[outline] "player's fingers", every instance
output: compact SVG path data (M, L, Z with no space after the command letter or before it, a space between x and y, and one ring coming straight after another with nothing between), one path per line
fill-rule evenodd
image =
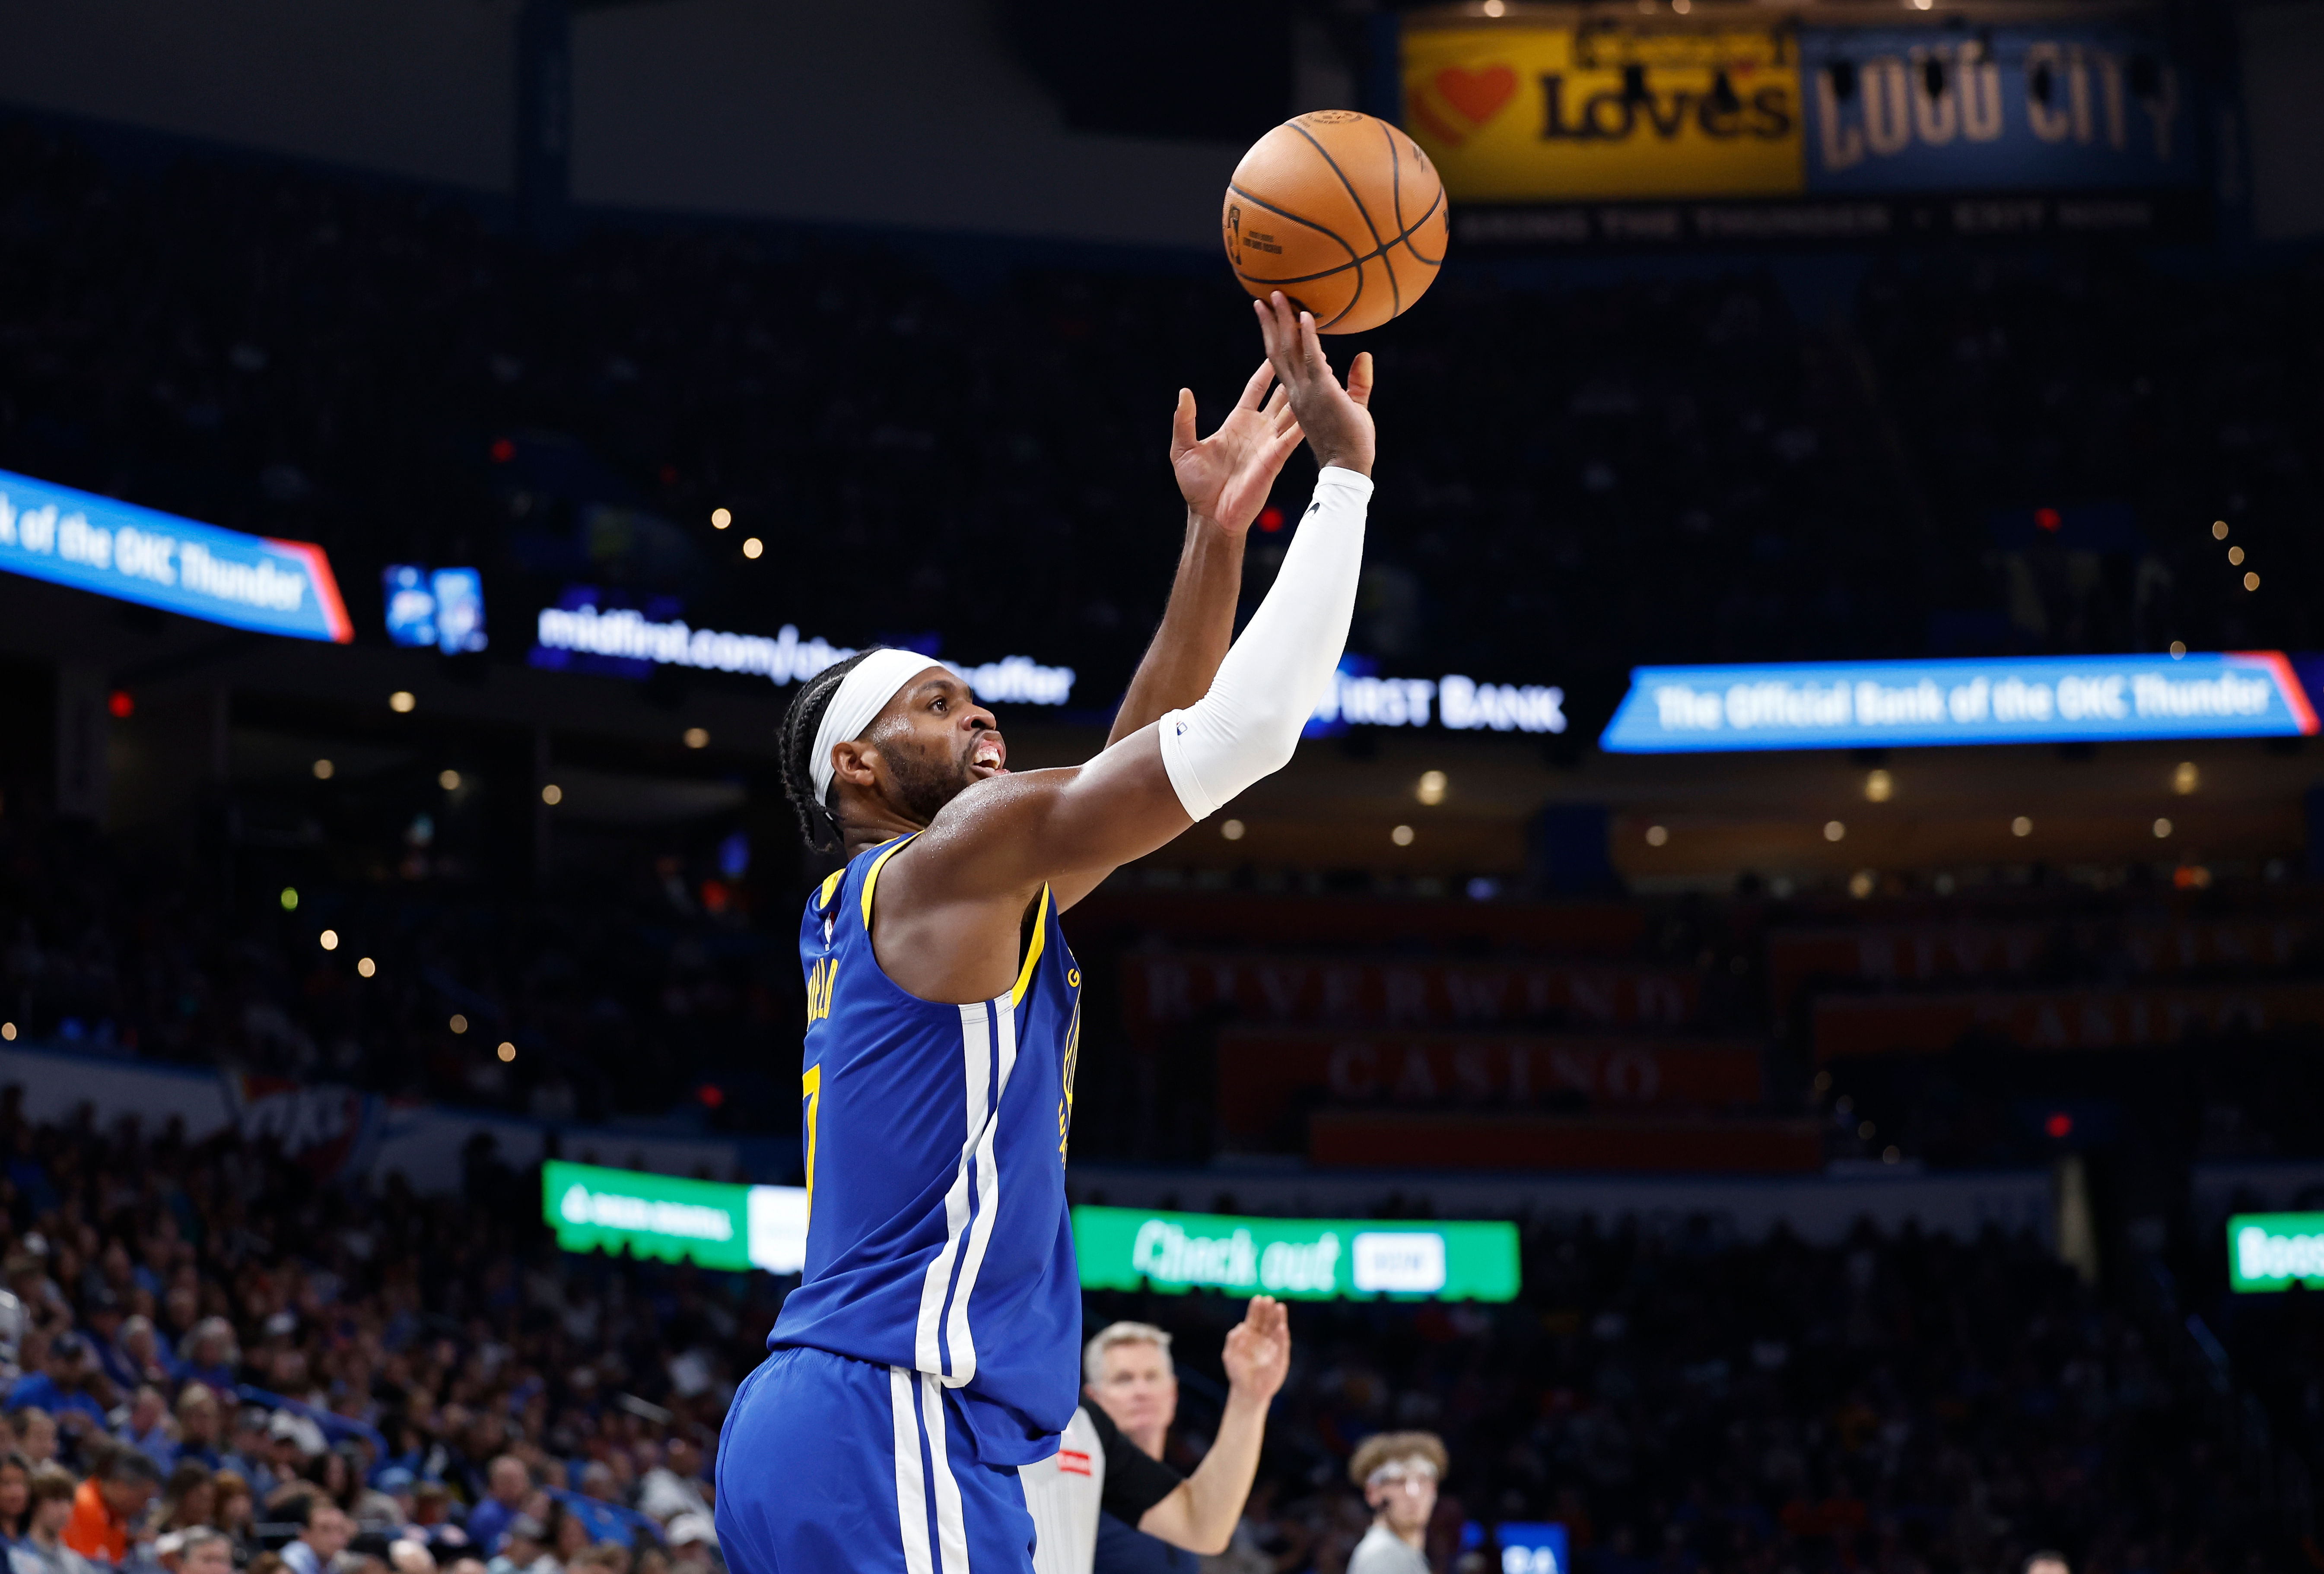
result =
M1279 356L1279 328L1269 299L1254 299L1253 304L1262 335L1263 352L1271 366L1276 366Z
M1296 422L1285 431L1271 437L1263 452L1263 464L1269 472L1277 472L1304 440L1304 431Z
M1303 310L1297 314L1296 329L1301 359L1310 370L1321 369L1328 376L1329 361L1320 346L1320 335L1313 312Z
M1260 409L1268 387L1275 375L1271 363L1263 360L1248 382L1240 400L1238 408L1255 410Z
M1347 391L1352 402L1361 406L1367 406L1372 391L1374 380L1374 364L1370 353L1367 351L1358 354L1351 364L1346 386Z
M1195 446L1197 443L1195 402L1190 390L1183 388L1179 391L1174 413L1171 450L1174 456Z
M1278 428L1283 418L1287 411L1289 397L1287 389L1278 384L1261 410L1262 414L1274 418Z

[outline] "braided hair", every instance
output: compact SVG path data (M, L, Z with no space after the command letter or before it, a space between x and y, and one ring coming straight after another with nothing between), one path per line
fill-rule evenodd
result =
M804 842L813 851L828 854L843 851L845 841L833 805L836 789L819 801L816 796L811 769L815 741L825 712L847 674L881 647L871 647L830 666L804 683L787 708L780 728L780 772L783 789L796 814Z

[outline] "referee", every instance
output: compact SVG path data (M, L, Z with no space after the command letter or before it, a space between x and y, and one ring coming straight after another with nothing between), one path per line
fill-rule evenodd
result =
M1058 1455L1019 1471L1037 1531L1036 1574L1090 1574L1100 1569L1101 1522L1104 1520L1102 1574L1172 1574L1197 1567L1193 1553L1215 1554L1229 1546L1255 1476L1268 1407L1287 1374L1290 1348L1286 1309L1270 1297L1258 1295L1227 1339L1222 1358L1230 1390L1216 1437L1192 1477L1183 1477L1158 1458L1176 1403L1168 1333L1149 1324L1115 1322L1089 1341L1084 1351L1085 1399L1064 1433Z

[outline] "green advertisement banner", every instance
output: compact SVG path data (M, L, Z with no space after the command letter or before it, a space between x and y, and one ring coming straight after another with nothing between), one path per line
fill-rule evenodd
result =
M1381 1296L1402 1300L1507 1302L1520 1287L1517 1227L1503 1221L1385 1221L1243 1218L1085 1206L1072 1210L1080 1278L1084 1289L1213 1290L1312 1300ZM804 1188L716 1183L553 1160L543 1164L542 1211L561 1249L689 1262L715 1270L798 1274L803 1266L807 1210Z
M2324 1212L2292 1212L2236 1215L2227 1220L2229 1286L2237 1293L2281 1292L2298 1283L2311 1290L2324 1290Z
M803 1263L807 1213L805 1188L717 1183L551 1160L543 1164L543 1211L561 1249L576 1252L604 1251L671 1261L687 1260L707 1268L741 1272L755 1267L777 1274L798 1274Z
M1518 1244L1516 1225L1501 1221L1402 1221L1263 1219L1079 1205L1072 1212L1081 1284L1086 1289L1152 1289L1169 1294L1206 1288L1235 1294L1265 1293L1286 1299L1321 1300L1382 1295L1399 1300L1510 1302L1519 1289Z

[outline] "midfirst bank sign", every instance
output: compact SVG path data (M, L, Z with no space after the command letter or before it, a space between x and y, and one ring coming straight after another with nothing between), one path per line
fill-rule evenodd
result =
M2316 713L2289 659L2279 651L2207 654L1849 663L1804 663L1748 667L1638 668L1600 743L1609 752L1670 752L2308 735L2319 730Z
M544 608L538 613L533 666L557 667L564 655L576 654L637 664L640 677L649 664L760 676L781 686L801 682L856 653L853 648L834 645L821 637L802 637L795 625L784 625L774 637L693 628L681 619L658 621L634 609L601 610L594 604ZM1076 676L1072 667L1046 666L1019 654L984 664L965 664L931 656L930 662L957 672L983 703L1062 705L1068 702Z

